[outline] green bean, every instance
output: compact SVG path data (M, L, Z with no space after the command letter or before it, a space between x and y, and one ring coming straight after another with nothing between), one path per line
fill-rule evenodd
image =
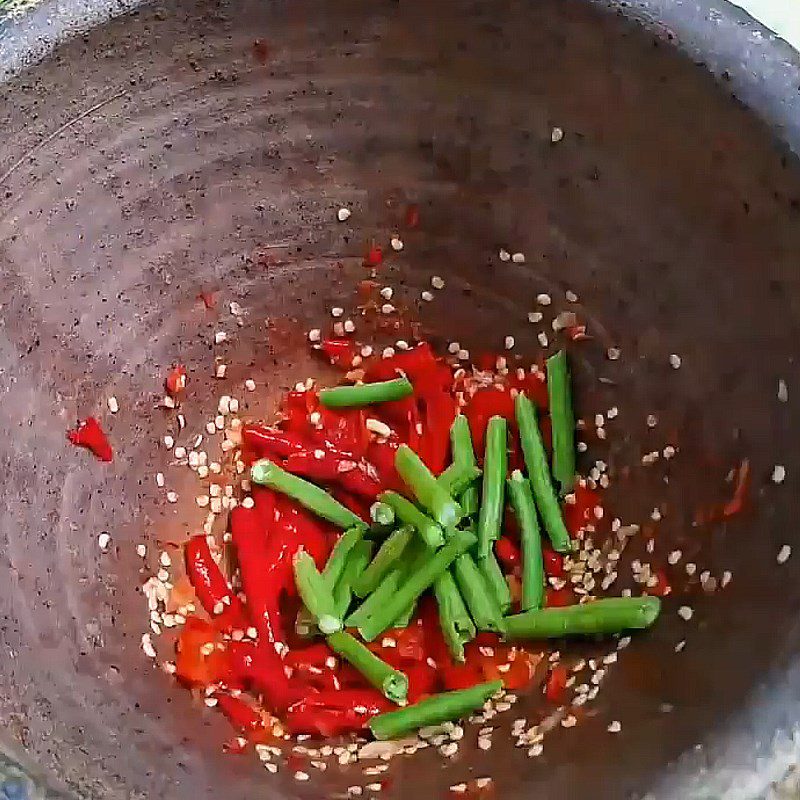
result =
M643 629L651 626L659 615L661 602L658 597L650 596L605 598L578 605L533 610L506 617L504 636L509 639L536 639L559 638L576 635L615 634L630 629Z
M521 392L515 399L516 416L524 458L537 507L554 549L562 553L571 551L571 541L561 511L556 493L550 476L546 453L538 424L535 405Z
M350 553L355 545L363 539L364 533L363 527L349 529L339 537L322 571L322 575L326 580L330 589L333 590L346 565Z
M478 630L501 631L503 625L502 612L493 592L470 553L463 553L454 562L453 571L457 585L464 599Z
M509 495L519 526L522 551L522 590L521 607L524 611L541 608L544 597L544 572L541 533L530 483L519 470L514 470L508 482Z
M403 578L403 569L396 568L383 578L379 586L344 620L348 628L359 627L382 608L395 593Z
M375 590L381 581L398 563L410 540L413 535L413 529L409 526L403 526L392 533L381 545L372 561L364 571L353 587L354 592L359 598L363 598Z
M473 516L477 514L479 510L479 491L477 485L472 485L463 492L459 501L465 516Z
M288 472L267 459L262 459L253 464L251 471L251 480L255 483L266 486L290 497L312 512L344 529L356 527L366 527L364 522L356 515L318 486Z
M437 577L446 570L453 561L475 543L475 536L468 531L455 531L452 537L437 551L412 575L406 577L380 610L358 627L360 632L365 641L372 641L398 618L412 602L434 583Z
M406 580L423 566L426 561L431 558L434 553L434 549L427 547L420 539L416 539L409 544L404 559L406 563L404 567L404 580ZM410 624L417 606L417 598L415 598L394 621L391 627L404 628Z
M575 446L575 420L572 402L571 382L566 351L562 350L547 359L546 363L549 406L552 425L552 443L553 447L552 474L561 487L561 495L571 492L574 482L576 469Z
M451 448L453 461L457 464L477 465L469 425L466 416L459 414L454 420L450 430Z
M482 495L478 526L478 554L482 559L488 556L492 542L499 538L504 504L505 479L507 474L507 422L503 417L493 416L489 421L486 433Z
M413 393L413 385L405 378L398 378L388 381L337 387L324 389L320 393L319 398L322 405L329 408L357 407L402 399L409 396Z
M437 482L453 497L457 497L467 490L481 474L481 470L474 464L453 463L444 470L437 478Z
M388 491L381 494L378 499L382 503L392 508L397 519L406 524L412 525L418 532L423 540L428 546L433 548L441 546L444 542L444 535L441 527L431 518L425 514L410 501L406 498L392 491Z
M327 636L327 642L330 647L358 670L367 680L371 684L381 691L390 700L402 706L406 703L409 682L405 674L395 669L375 655L361 642L345 631L340 631Z
M490 549L489 555L485 558L478 559L477 564L488 586L493 594L502 614L505 614L509 609L511 605L511 594L509 586L498 562L493 549Z
M486 701L503 688L502 680L479 684L466 689L452 691L433 695L400 710L382 713L372 718L368 724L376 739L383 740L401 737L420 728L457 720L482 707Z
M309 553L301 549L294 555L293 564L295 580L299 594L305 605L314 618L320 630L327 635L342 629L342 619L337 613L331 590L322 575L317 569L313 559Z
M460 506L451 496L448 491L438 484L437 480L415 452L408 445L403 444L398 447L395 457L395 466L399 475L408 486L421 506L426 509L439 524L445 527L455 525L463 516Z
M374 502L370 508L370 518L378 525L385 527L391 526L395 521L395 512L393 508L387 504L382 502Z
M439 611L439 620L442 633L451 654L455 661L464 663L465 658L464 645L475 637L477 631L454 579L451 569L441 574L436 580L433 588Z
M334 601L338 614L343 618L347 615L353 596L352 586L366 568L372 557L374 542L363 540L354 546L350 553L343 572L334 588Z

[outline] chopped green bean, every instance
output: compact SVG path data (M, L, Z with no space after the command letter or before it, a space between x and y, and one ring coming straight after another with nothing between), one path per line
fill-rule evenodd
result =
M570 492L574 483L576 469L575 446L575 420L572 399L571 382L566 351L562 350L546 360L548 396L552 428L553 457L552 462L552 473L556 481L560 484L562 496Z
M459 502L465 515L471 517L477 514L479 510L479 499L480 497L477 485L471 485L462 494Z
M465 659L464 645L475 637L477 631L454 579L451 568L437 578L433 587L439 610L439 620L442 633L451 654L455 661L463 663Z
M482 559L488 556L492 542L499 539L504 505L505 480L507 473L508 454L507 449L507 422L503 417L493 416L489 421L486 433L486 443L484 461L483 483L478 526L478 554Z
M295 580L299 594L305 605L314 618L320 630L327 635L342 629L342 619L337 613L331 590L322 575L317 569L313 559L309 553L301 549L294 555L293 564Z
M431 558L434 553L434 549L427 547L420 539L416 539L410 543L404 556L404 576L403 580L407 580L421 568L427 560ZM415 598L397 618L394 622L391 627L402 628L407 627L410 623L416 609L418 598Z
M493 591L470 553L464 553L454 561L453 571L457 585L465 601L471 615L478 629L499 632L503 628L502 612Z
M661 599L653 596L604 598L578 605L533 610L506 617L504 637L510 639L535 639L558 638L576 635L615 634L630 629L643 629L652 625L660 613Z
M272 489L293 498L303 506L321 517L345 529L356 527L366 527L362 520L320 487L288 472L267 459L262 459L253 464L251 471L251 480L255 483L267 486Z
M505 614L509 609L511 605L511 591L492 547L487 557L478 559L477 564L486 582L493 594L502 614Z
M396 568L383 578L379 585L345 620L347 627L359 627L382 608L395 593L403 578L403 569Z
M326 580L330 589L332 590L344 570L351 551L355 545L363 539L364 533L363 527L349 529L339 537L328 559L322 572L323 576Z
M372 561L364 571L353 587L354 592L359 598L363 598L375 590L381 581L398 563L410 540L413 535L413 529L409 526L403 526L392 533L381 545Z
M571 551L571 542L560 508L558 498L554 489L549 470L546 453L538 424L535 405L521 392L515 399L516 416L524 458L537 507L554 549L562 553Z
M452 497L457 497L469 488L481 474L481 470L475 464L460 464L454 462L437 477L437 481Z
M398 378L388 381L337 387L324 389L320 393L319 398L322 405L329 408L357 407L402 399L409 396L413 393L413 385L405 378Z
M343 619L347 614L353 597L353 585L366 568L372 557L374 543L367 540L362 540L351 550L344 569L334 588L334 601L337 612Z
M522 551L522 591L521 606L524 611L541 608L544 597L544 572L541 533L530 483L519 470L514 470L508 482L509 495L519 526Z
M425 514L408 499L392 491L388 491L381 494L378 499L382 503L392 508L397 519L404 523L413 526L418 532L423 540L428 546L433 548L441 546L444 542L444 535L441 527L430 517Z
M420 728L457 720L482 707L486 701L503 688L502 680L479 684L466 689L452 691L433 695L405 708L377 715L370 720L369 726L376 739L381 740L399 738Z
M345 631L340 631L327 636L327 642L330 647L358 670L367 680L371 684L381 691L390 700L402 706L406 703L409 682L405 674L395 669L375 655L361 642Z
M378 525L385 527L391 526L395 521L395 510L389 505L382 502L374 502L370 508L370 518Z
M460 507L445 488L439 485L436 479L427 467L413 450L405 444L401 444L398 448L395 457L395 465L398 473L411 490L422 507L429 511L432 517L442 526L448 526L455 525L463 515Z
M360 633L366 641L372 641L398 618L412 602L434 583L437 577L448 568L453 561L475 543L475 535L466 531L456 531L443 547L433 553L415 573L406 577L381 609L359 626Z
M453 461L457 464L476 465L476 459L468 421L464 414L459 414L454 420L450 430L451 448Z

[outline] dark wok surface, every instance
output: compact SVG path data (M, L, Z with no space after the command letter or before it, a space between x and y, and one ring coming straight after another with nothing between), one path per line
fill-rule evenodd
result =
M202 520L187 478L185 504L166 508L152 477L169 463L157 440L168 424L154 404L165 369L178 357L192 366L190 431L198 430L216 405L208 343L218 325L195 301L199 288L212 287L249 308L249 322L230 343L231 382L250 374L269 383L271 396L320 367L309 362L302 342L266 331L263 317L286 318L300 332L335 299L348 299L365 238L391 230L396 204L409 197L423 204L423 228L386 273L415 296L433 271L448 280L448 295L419 313L434 336L450 336L475 349L514 333L521 353L537 353L535 331L524 319L538 291L576 290L598 340L583 352L578 371L587 414L618 404L622 414L606 460L631 465L674 430L683 451L665 486L659 473L641 473L632 490L615 492L615 510L627 519L646 519L656 500L670 504L660 532L665 552L679 545L715 574L730 568L734 582L716 598L691 597L696 618L688 625L674 613L682 599L669 600L663 622L615 669L586 724L554 736L538 762L496 739L490 755L471 752L446 768L428 753L393 764L393 794L431 796L469 774L494 774L502 797L617 798L643 795L671 763L701 743L714 773L731 735L742 735L740 760L749 776L756 742L768 745L775 729L795 717L781 678L800 649L798 563L774 564L779 546L796 538L798 371L794 358L800 313L797 271L800 195L797 165L754 117L714 85L707 73L631 23L575 2L449 2L435 8L424 2L165 3L110 23L61 47L51 59L0 89L3 140L0 144L0 375L4 582L0 594L0 707L11 747L28 754L56 782L83 796L161 798L317 796L353 781L327 774L325 789L267 775L256 763L219 754L226 728L213 713L200 713L140 651L146 617L135 544L182 536ZM690 526L695 504L709 493L724 491L724 473L744 455L751 457L757 511L701 537ZM79 416L104 411L110 393L120 398L121 412L108 422L118 459L106 469L67 446L63 432ZM722 797L746 784L723 771L710 795L667 786L656 795ZM495 256L501 244L527 253L526 265L500 265ZM345 202L358 209L353 230L335 224L334 210ZM787 483L777 488L768 481L774 463L787 465ZM96 541L101 530L113 535L111 552L101 556ZM612 364L602 354L608 345L620 345L624 358ZM791 387L787 405L775 400L779 377ZM269 44L266 64L252 50L257 37ZM619 737L604 733L608 719L623 720ZM269 267L259 255L265 245L279 245ZM65 123L65 130L37 151L30 148ZM554 124L567 132L557 148L549 142ZM682 354L682 370L670 370L668 354ZM652 411L661 418L654 432L643 421Z

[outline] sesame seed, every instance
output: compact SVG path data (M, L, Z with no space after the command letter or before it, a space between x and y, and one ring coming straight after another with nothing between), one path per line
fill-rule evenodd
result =
M685 566L685 570L687 575L691 576L695 574L697 569L697 565L692 562L688 562Z
M331 314L334 318L338 318L343 316L345 310L341 307L333 307L331 310Z
M395 312L395 306L390 303L386 303L381 306L381 313L386 315L391 314Z
M486 751L490 750L492 746L492 740L486 736L482 736L477 739L477 743L480 750Z
M309 341L314 342L319 342L321 338L321 330L317 328L311 329L308 333L308 337Z
M458 794L465 793L467 789L467 785L464 783L457 783L459 784L454 784L449 787L450 792L456 793Z
M777 557L777 564L783 564L787 562L790 557L792 552L791 548L788 544L784 544L779 551Z
M119 405L116 396L111 396L107 399L107 403L109 410L112 414L117 413L119 409Z
M423 301L428 302L432 301L433 299L433 295L430 291L426 290L425 290L421 292L421 297Z
M549 341L547 335L544 331L538 332L537 338L539 342L542 347L548 347Z
M214 335L214 340L215 344L220 344L227 340L227 335L225 331L217 331Z
M391 238L390 243L393 250L397 252L403 250L404 244L400 238L395 236Z
M141 638L141 645L144 652L148 657L152 658L156 658L157 656L154 646L153 646L150 633L144 633Z
M146 556L147 550L146 545L142 544L138 544L136 547L136 552L139 557L143 558Z
M199 507L203 508L208 506L210 499L208 495L200 495L196 497L196 503Z
M669 357L669 362L672 368L677 370L681 367L682 361L681 357L677 354L671 354Z
M546 293L541 293L537 295L536 300L537 304L544 306L548 306L552 303L552 299L550 295Z
M252 497L248 496L242 500L242 507L245 508L250 509L254 507L255 503Z
M780 402L786 403L788 400L788 387L784 379L779 379L778 384L777 397Z
M771 478L774 483L778 484L782 483L785 479L786 475L786 470L784 466L780 465L776 465L774 466Z
M163 472L158 472L155 477L155 481L158 488L163 488L165 484L165 478Z
M458 359L464 361L468 361L470 357L469 350L465 349L460 349L457 355Z
M164 567L170 567L172 563L171 558L166 551L162 551L159 558L160 563Z
M677 613L680 617L686 621L688 621L692 619L694 613L693 609L689 606L684 605L679 608Z
M504 345L506 350L510 350L514 348L515 344L515 338L509 335L505 337L504 341Z
M431 279L431 286L435 289L440 290L444 288L445 284L444 280L440 276L434 275Z
M445 744L440 747L440 752L443 756L447 757L451 757L455 755L458 751L459 747L456 742L451 742L446 744Z
M162 399L162 404L164 408L174 409L176 406L175 400L171 396L167 395Z
M309 780L309 776L306 772L300 771L296 771L294 774L294 779L298 781L305 781Z
M221 363L216 366L215 375L216 379L224 379L226 374L227 367L225 363Z
M565 296L568 302L574 303L578 301L578 295L573 291L568 289L565 293Z
M562 141L564 137L564 132L562 128L558 127L553 127L551 131L551 142L554 144L558 143Z
M368 418L365 423L366 429L382 437L389 437L392 432L391 428L385 423L379 420L371 418Z
M682 652L685 648L686 644L686 640L681 640L676 644L674 648L674 652L678 653Z
M535 743L527 752L528 757L536 757L540 756L543 752L543 745L540 743Z
M176 503L178 499L178 494L174 491L170 491L166 493L166 498L169 503Z
M622 727L620 722L615 720L610 723L607 728L608 732L613 733L619 733Z
M352 213L351 210L345 207L340 207L337 211L337 221L343 222L347 221L350 217Z
M499 251L499 259L503 262L507 262L511 260L511 254L506 250L501 248Z
M106 531L98 535L98 545L100 549L105 550L111 541L111 537Z
M577 723L577 718L573 715L567 715L561 722L562 727L569 728L574 727Z
M476 788L481 789L487 788L491 784L493 779L489 777L480 777L475 779Z
M541 322L543 318L543 314L540 312L529 312L527 316L529 322L533 324Z
M163 442L166 448L171 450L174 445L174 438L168 434L163 437Z
M525 263L525 255L521 252L516 252L512 255L511 259L513 263L520 264Z
M682 550L673 550L668 556L668 563L671 565L675 565L681 560L682 556Z
M657 415L651 414L647 416L646 423L649 428L653 428L658 424L658 420Z

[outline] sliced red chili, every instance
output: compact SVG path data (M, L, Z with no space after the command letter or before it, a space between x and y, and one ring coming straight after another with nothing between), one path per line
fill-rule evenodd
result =
M113 452L110 444L98 421L93 417L89 417L79 422L76 428L67 432L67 439L71 444L88 449L101 461L108 462L113 461Z
M383 261L383 254L382 250L379 246L373 245L368 250L364 259L364 265L370 267L378 267Z
M331 364L344 370L351 370L354 358L359 354L359 349L357 345L353 340L342 337L324 339L320 344L320 349L327 357Z
M206 686L229 681L231 677L231 664L228 653L224 648L219 632L208 622L191 615L182 627L176 645L176 677L189 686Z
M574 502L565 502L562 507L566 526L572 537L577 536L587 524L593 524L597 521L594 511L595 507L601 505L600 493L584 485L576 484L574 491Z
M559 664L554 667L548 676L545 686L545 696L547 700L555 704L559 704L563 701L569 675L565 666Z
M521 555L520 550L514 542L507 536L501 536L495 545L495 552L497 557L501 563L508 571L512 571L515 567L521 563Z
M516 430L514 400L508 390L494 388L479 389L471 398L463 410L469 422L476 453L481 454L484 448L485 431L491 416L502 416L510 422L512 430Z
M181 393L185 389L187 381L187 372L185 366L179 364L174 366L165 379L165 386L166 390L170 396L175 397Z

